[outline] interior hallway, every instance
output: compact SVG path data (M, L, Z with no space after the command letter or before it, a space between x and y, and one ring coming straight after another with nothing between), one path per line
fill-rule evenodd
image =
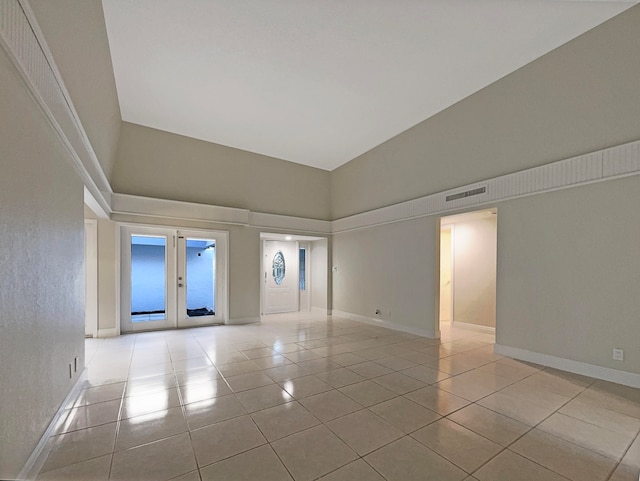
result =
M260 324L151 332L86 341L87 372L83 386L50 441L51 450L37 480L234 480L238 479L281 480L468 480L495 481L520 479L543 480L636 480L640 461L640 390L573 375L501 357L492 352L493 335L443 326L441 342L344 319L300 313L266 316Z

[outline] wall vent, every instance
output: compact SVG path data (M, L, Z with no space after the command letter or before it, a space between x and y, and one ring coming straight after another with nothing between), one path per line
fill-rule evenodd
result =
M486 186L454 194L447 195L445 199L447 202L481 194L486 193Z

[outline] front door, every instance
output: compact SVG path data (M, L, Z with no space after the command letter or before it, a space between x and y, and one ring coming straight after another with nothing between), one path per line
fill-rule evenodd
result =
M294 241L275 241L265 240L263 250L264 300L264 314L292 312L298 311L299 293L299 260L298 243Z
M121 331L127 332L197 326L207 324L224 323L226 306L226 233L198 231L180 231L173 229L126 226L122 228L121 245L122 270L121 295Z

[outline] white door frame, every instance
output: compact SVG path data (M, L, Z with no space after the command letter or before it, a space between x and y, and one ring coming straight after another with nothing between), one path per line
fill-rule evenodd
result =
M449 322L453 325L454 315L454 310L455 274L454 262L455 258L454 251L454 246L455 224L446 224L440 226L440 239L442 239L442 230L450 230L450 255L449 259L450 271L450 307L449 305L450 318ZM440 244L440 252L438 260L441 263L442 249L442 245ZM441 322L439 316L437 321ZM441 294L439 290L438 294Z
M98 337L98 250L97 219L84 219L85 247L85 252L84 256L85 264L85 336Z
M130 329L131 323L126 320L130 319L131 273L131 265L129 239L130 233L137 233L141 235L167 235L167 250L174 250L170 260L168 253L166 267L167 277L166 290L167 304L171 301L171 306L167 305L167 317L171 316L171 322L166 325L154 327L148 326L154 330L159 329L172 329L180 327L190 327L203 324L198 322L186 324L178 319L178 289L177 285L178 261L177 248L179 235L185 234L190 237L214 238L216 242L216 312L215 319L208 318L207 324L229 324L229 258L228 254L229 232L197 229L183 229L172 226L162 226L119 223L117 231L118 239L117 245L118 249L117 256L119 258L117 279L118 285L116 290L118 307L117 332L135 332ZM175 245L173 239L175 235Z

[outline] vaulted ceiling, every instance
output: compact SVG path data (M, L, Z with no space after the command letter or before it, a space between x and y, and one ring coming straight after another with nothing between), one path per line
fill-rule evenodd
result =
M446 108L632 6L638 2L572 0L138 0L102 0L122 117L126 121L327 170L332 170Z

